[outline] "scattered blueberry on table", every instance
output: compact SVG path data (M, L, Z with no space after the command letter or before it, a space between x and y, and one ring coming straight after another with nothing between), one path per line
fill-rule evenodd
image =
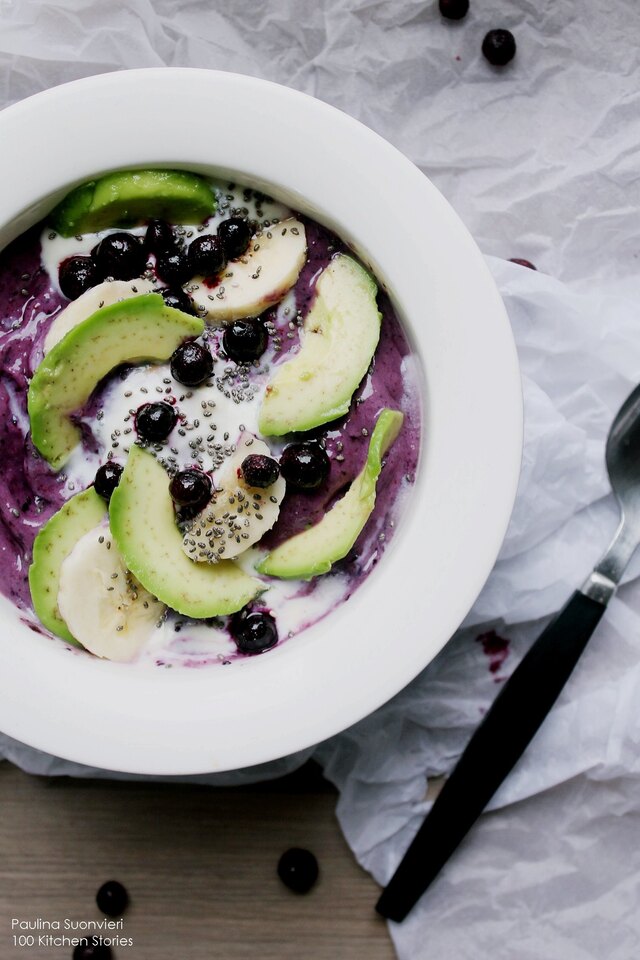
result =
M109 461L99 467L95 475L94 486L97 493L108 503L112 495L120 480L123 470L123 466L113 461Z
M249 655L261 653L275 645L278 641L278 633L274 618L269 614L265 612L243 610L233 615L230 626L230 632L240 652Z
M316 857L308 850L301 848L291 848L282 854L278 864L277 871L279 877L288 888L297 893L302 894L309 892L318 879L319 869Z
M516 52L516 42L514 36L509 30L503 29L495 29L488 32L485 36L482 45L482 53L489 63L495 66L504 66L510 62L514 57Z
M121 917L128 905L129 901L129 897L126 888L119 882L115 880L111 880L104 883L97 892L96 897L96 902L99 909L108 916L113 917Z
M89 937L87 944L75 946L71 960L113 960L113 954L109 945L97 943L93 943L93 937Z
M162 400L161 402L143 404L137 411L135 418L135 424L138 435L144 441L156 443L166 440L177 422L177 414L175 408Z
M179 382L187 386L198 386L211 376L213 369L213 358L210 352L203 346L194 341L189 341L178 346L171 357L170 366L172 376Z
M126 888L118 881L112 880L104 883L98 890L96 894L96 902L100 911L110 917L121 917L128 906L129 898ZM101 938L96 935L87 935L82 938L85 942L77 945L74 949L71 960L113 960L113 953L110 946L101 942Z
M454 20L460 20L464 18L468 12L469 8L469 0L439 0L439 8L441 15L447 19Z

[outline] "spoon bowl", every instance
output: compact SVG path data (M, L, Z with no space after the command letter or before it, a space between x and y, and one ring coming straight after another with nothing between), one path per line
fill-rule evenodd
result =
M636 529L640 540L640 384L633 391L623 404L614 420L609 433L606 446L606 464L612 488L620 506L624 523Z

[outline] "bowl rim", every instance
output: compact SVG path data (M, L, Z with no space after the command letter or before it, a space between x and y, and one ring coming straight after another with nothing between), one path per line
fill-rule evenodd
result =
M264 189L337 231L371 268L391 296L423 365L423 450L412 495L383 561L347 603L291 641L232 669L148 671L71 655L63 643L42 638L19 623L10 601L0 602L0 730L26 744L72 761L113 771L158 775L200 774L252 766L303 750L352 725L395 695L433 659L464 619L492 569L509 522L520 473L523 423L522 400L517 354L506 312L484 259L459 218L427 178L398 150L363 124L334 107L288 87L245 75L189 68L153 68L96 75L43 91L0 112L0 179L6 186L0 201L0 248L24 230L75 184L112 169L173 166L229 176ZM45 157L30 146L34 127L50 146ZM162 134L167 128L185 132L180 144ZM211 110L218 129L198 123ZM382 582L395 604L380 603ZM262 154L250 150L252 142L268 144ZM63 148L74 141L73 157ZM431 318L421 321L427 303Z

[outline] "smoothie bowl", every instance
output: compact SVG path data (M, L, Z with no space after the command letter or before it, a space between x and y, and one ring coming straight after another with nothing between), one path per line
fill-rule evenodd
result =
M0 203L0 317L3 522L1 536L0 729L43 750L110 769L154 773L210 772L267 761L312 744L354 722L401 688L434 656L465 615L494 561L511 508L519 466L521 414L517 365L504 312L478 252L446 204L412 165L370 131L317 101L261 81L209 72L162 70L106 75L49 91L0 114L5 154L0 164L7 193ZM46 161L24 142L26 130L40 129L50 146ZM73 127L84 133L74 154L50 148L71 142ZM185 135L178 148L162 134L178 125ZM137 103L135 118L122 102Z

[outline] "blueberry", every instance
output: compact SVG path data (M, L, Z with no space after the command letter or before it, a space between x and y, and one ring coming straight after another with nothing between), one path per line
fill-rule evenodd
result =
M536 266L530 261L526 259L518 258L511 258L509 262L515 263L522 266L533 270L537 270Z
M225 256L221 240L217 237L209 235L203 235L196 238L190 245L188 249L188 255L191 272L191 276L201 275L207 277L213 277L221 270L225 263Z
M160 254L157 258L156 263L156 274L166 283L173 286L180 286L188 281L192 275L187 254L184 251L176 250Z
M87 940L87 944L79 944L74 949L73 956L73 960L112 960L113 954L110 946L100 943L98 937L93 935L85 935L81 939Z
M98 468L95 476L94 485L96 492L107 502L109 502L112 494L118 485L124 468L120 464L110 461Z
M154 219L149 221L144 240L144 247L146 252L155 254L156 256L175 251L177 244L176 237L171 226L167 221L159 219Z
M193 303L190 297L181 289L173 290L170 288L165 288L160 291L167 306L180 310L185 313L194 314L195 312Z
M317 859L311 851L301 848L291 848L281 855L277 869L278 876L287 887L297 893L303 894L308 892L315 884L318 878L319 870Z
M451 20L459 20L464 18L468 12L469 8L469 0L439 0L439 9L442 16Z
M247 220L236 217L232 217L221 222L218 228L217 234L222 244L225 256L229 260L236 259L246 252L248 246L252 236L252 230Z
M96 902L99 909L105 914L111 917L121 917L127 907L129 900L127 891L123 885L117 881L113 880L105 883L100 887L96 895Z
M274 618L270 614L263 612L240 611L232 617L230 628L233 637L240 652L249 655L262 653L275 645L278 641L278 633Z
M99 283L99 277L93 260L89 257L79 256L65 259L61 264L59 270L59 285L62 292L67 299L74 300L87 290Z
M135 417L135 425L140 438L149 442L162 442L169 436L177 421L177 414L175 408L166 402L144 403L137 411Z
M210 500L212 489L212 484L208 475L201 470L195 469L187 469L177 473L171 481L169 488L170 494L175 503L181 506L203 506Z
M196 386L202 383L211 376L213 369L213 359L211 353L203 346L194 341L188 341L177 347L171 357L170 364L172 376L179 382L187 386Z
M280 470L286 482L296 489L307 491L315 490L327 479L330 468L330 462L327 454L323 447L318 443L306 441L292 443L285 448L280 459Z
M514 36L509 30L503 29L495 29L488 32L484 38L482 45L482 53L490 64L497 66L504 66L512 60L516 52L516 42Z
M268 337L264 324L259 319L240 319L225 327L222 341L225 352L230 359L236 362L249 362L259 358L266 348Z
M126 232L116 232L102 239L95 250L94 258L97 272L101 279L110 278L121 280L129 280L142 276L146 268L146 255L142 244L138 238Z
M242 462L240 469L246 483L251 487L266 488L275 483L279 476L280 470L277 461L267 456L256 454L249 454Z

